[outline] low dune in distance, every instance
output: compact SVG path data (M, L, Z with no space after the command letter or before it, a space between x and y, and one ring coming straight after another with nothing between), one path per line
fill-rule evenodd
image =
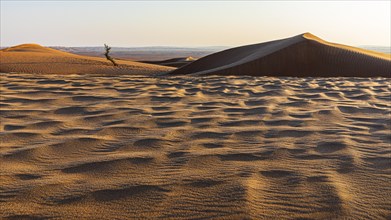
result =
M356 77L391 77L391 55L382 53L329 42L323 40L309 33L306 33L289 38L258 44L244 46L230 49L207 56L181 68L175 70L170 74L219 75L242 75L265 76L286 76L309 77L335 77L339 76Z
M0 50L0 72L44 73L65 74L153 74L171 71L173 68L162 66L131 61L117 60L115 61L119 64L116 68L108 61L103 58L85 56L77 55L45 47L35 44L25 44Z
M192 57L182 57L178 58L174 58L165 60L157 61L138 61L140 62L154 64L165 66L176 67L181 67L189 64L195 61L196 59Z

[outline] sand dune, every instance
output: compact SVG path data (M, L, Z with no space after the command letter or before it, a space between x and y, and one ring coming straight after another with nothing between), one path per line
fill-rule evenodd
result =
M45 75L10 73L0 75L0 123L0 219L153 219L158 218L175 219L389 219L391 202L390 122L390 87L386 78L283 78L232 76L154 78L124 75L115 77L110 76L88 77L81 75Z
M334 77L343 76L372 77L376 76L391 77L391 55L352 47L344 45L327 42L309 33L305 33L294 37L258 44L239 47L230 49L207 56L174 71L170 74L184 74L207 75L215 74L224 75L242 75L265 76L288 76L311 77Z
M159 61L138 61L140 62L154 64L166 66L173 67L181 67L189 64L194 61L197 60L192 57L181 57L179 58L173 58L165 60Z
M110 62L103 58L83 56L60 51L35 44L25 44L0 50L0 72L12 72L35 73L45 73L68 74L150 74L166 72L174 69L173 68L130 61L118 60L119 67L114 67Z

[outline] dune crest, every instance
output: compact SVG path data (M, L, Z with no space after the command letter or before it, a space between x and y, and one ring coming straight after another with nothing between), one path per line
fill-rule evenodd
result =
M209 55L181 68L172 71L171 74L220 75L242 75L265 76L287 76L310 77L334 77L338 76L361 77L373 77L377 76L386 77L391 77L391 55L334 43L328 42L310 33L305 33L289 38L251 45L244 46L233 48Z
M363 49L346 45L328 42L312 34L307 32L308 33L303 34L303 37L309 40L313 40L326 45L336 47L343 48L352 51L379 58L389 60L391 61L391 54L387 54L379 52L368 50Z
M132 61L117 60L119 67L113 67L110 62L103 58L78 55L73 54L49 48L41 46L37 44L23 44L1 50L0 51L0 72L44 73L65 74L145 74L152 74L166 72L174 69L173 68L150 64L141 63Z
M0 51L5 52L35 52L48 53L67 54L69 54L68 53L53 49L45 47L42 46L38 44L31 43L29 44L23 44L7 48L0 50Z

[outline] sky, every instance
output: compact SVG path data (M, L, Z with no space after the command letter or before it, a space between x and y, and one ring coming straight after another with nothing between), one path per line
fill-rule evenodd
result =
M0 46L4 47L27 43L36 43L46 46L100 46L104 43L114 46L130 47L139 46L178 46L182 47L217 46L237 46L274 40L294 36L302 33L309 32L328 41L357 46L369 45L380 46L390 46L391 36L391 5L390 1L244 1L86 1L20 1L0 0Z

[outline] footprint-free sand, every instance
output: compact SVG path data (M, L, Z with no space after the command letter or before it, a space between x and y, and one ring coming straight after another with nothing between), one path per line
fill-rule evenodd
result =
M35 218L62 219L205 219L209 218L228 219L387 219L391 217L390 120L390 85L386 78L281 78L236 76L182 77L160 78L136 76L44 75L7 73L0 75L0 122L0 218L11 219Z

